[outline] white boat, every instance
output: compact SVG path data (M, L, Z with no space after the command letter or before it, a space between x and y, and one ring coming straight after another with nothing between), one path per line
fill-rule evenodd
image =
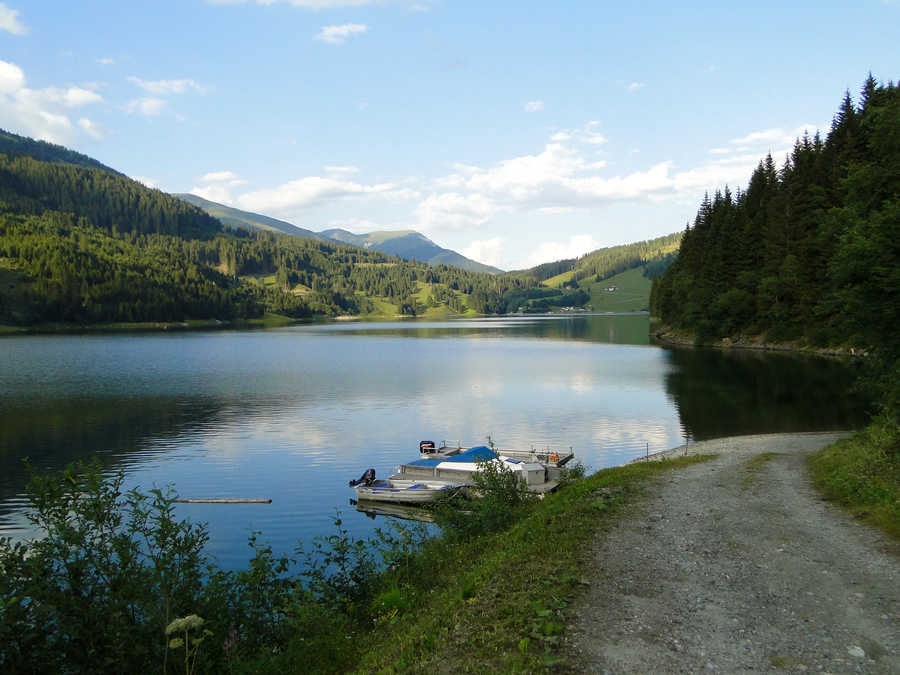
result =
M480 471L485 463L491 463L516 473L529 492L541 494L553 491L559 484L561 462L545 463L538 461L531 461L530 453L521 453L522 459L507 454L504 450L493 450L484 445L468 448L452 448L450 452L429 454L424 458L400 465L397 472L390 480L412 480L425 481L434 480L447 481L464 485L473 485L473 475ZM571 459L571 452L564 461ZM420 452L424 449L420 446Z
M397 478L375 480L368 483L363 482L355 486L357 499L361 501L391 502L396 503L416 504L432 502L458 489L463 486L456 482Z
M363 513L374 520L378 516L388 516L413 521L434 523L435 519L434 512L419 505L376 501L364 501L350 500L358 512Z
M532 448L528 450L513 450L496 448L489 438L489 449L501 456L527 463L538 463L548 467L562 467L573 458L574 454L571 448L555 448L547 447L543 449ZM432 441L419 441L419 454L422 459L447 458L455 456L478 447L485 447L464 444L458 441L450 442L442 439L439 445Z

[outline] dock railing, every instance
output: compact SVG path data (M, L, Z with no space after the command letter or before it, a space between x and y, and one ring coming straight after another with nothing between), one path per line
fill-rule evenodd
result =
M552 466L563 466L575 456L572 448L553 448L549 446L542 449L532 446L530 450L513 450L501 448L494 445L493 441L489 439L488 444L491 449L499 454L522 461L539 463ZM485 444L486 443L464 443L458 440L454 441L442 440L437 450L438 453L450 450L463 450Z

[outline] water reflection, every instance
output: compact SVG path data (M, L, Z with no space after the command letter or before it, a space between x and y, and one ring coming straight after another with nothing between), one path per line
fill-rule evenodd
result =
M24 534L20 496L25 481L20 458L30 456L38 470L59 468L76 459L100 456L108 467L126 470L126 487L174 484L181 496L272 498L272 506L179 505L178 514L210 523L211 550L226 565L240 566L248 559L247 533L257 529L280 553L293 550L296 540L330 532L335 509L347 510L347 481L371 466L383 476L414 456L420 439L485 442L488 435L506 447L573 446L578 458L597 469L680 444L686 433L697 439L726 434L828 429L862 424L861 404L846 394L850 375L841 363L768 354L662 349L649 345L647 315L607 316L574 315L437 322L355 323L295 327L270 331L136 335L17 337L0 341L0 533ZM368 517L355 512L344 521L354 535L365 536L375 527Z
M500 337L505 338L544 338L566 340L583 340L602 343L644 345L649 344L649 316L643 313L611 315L574 313L569 315L506 316L502 317L438 322L407 321L370 323L364 322L352 322L322 325L310 329L314 332L344 335L390 336L416 338L457 338L461 337L478 338Z
M866 399L854 390L854 370L845 363L825 358L772 354L756 351L723 351L708 349L671 349L667 351L672 368L665 376L666 390L677 409L686 437L698 440L738 434L853 429L866 423Z

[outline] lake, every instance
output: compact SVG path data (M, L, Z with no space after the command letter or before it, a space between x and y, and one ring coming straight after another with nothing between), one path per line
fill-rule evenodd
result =
M365 536L382 523L354 510L347 482L370 467L387 477L399 463L416 458L419 440L486 443L489 435L501 448L572 446L578 459L595 469L621 464L637 456L697 440L726 435L853 428L865 423L863 404L848 393L853 373L839 361L771 353L662 348L650 343L648 317L640 314L492 318L438 322L336 323L254 331L3 337L0 349L0 537L29 535L23 512L24 456L40 471L58 469L75 460L98 456L109 470L124 470L127 488L173 485L182 497L272 498L272 505L178 505L179 515L210 523L210 550L224 567L241 567L248 559L247 535L255 529L279 553L292 552L297 540L330 533L337 509L354 535Z

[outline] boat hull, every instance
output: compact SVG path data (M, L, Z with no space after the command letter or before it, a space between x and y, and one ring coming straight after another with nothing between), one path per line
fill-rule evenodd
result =
M361 484L355 487L357 499L361 501L382 502L405 504L420 504L432 502L450 494L461 486L455 483L447 482L395 479L373 481L370 485Z

